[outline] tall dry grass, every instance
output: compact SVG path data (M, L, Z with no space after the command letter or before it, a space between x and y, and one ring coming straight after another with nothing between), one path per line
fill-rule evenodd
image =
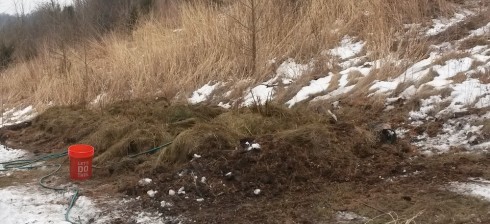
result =
M404 32L403 24L425 22L433 15L450 11L450 0L343 0L308 0L304 1L264 0L236 0L217 5L205 0L183 2L173 6L176 11L162 16L156 13L139 23L137 28L130 34L111 33L100 40L85 40L75 47L62 50L52 48L47 43L37 58L16 65L2 72L0 79L0 97L9 102L24 101L39 104L53 103L58 104L73 104L91 101L99 94L105 93L108 101L147 97L161 96L173 99L177 96L183 96L200 85L211 80L216 80L232 82L245 79L260 81L272 75L273 67L268 61L275 58L277 62L290 57L303 62L320 57L324 50L334 47L344 35L350 35L366 41L368 50L376 53L371 56L379 58L391 53L399 35ZM397 50L404 58L425 53L411 52L421 44L415 41L399 46ZM250 6L253 2L255 15Z

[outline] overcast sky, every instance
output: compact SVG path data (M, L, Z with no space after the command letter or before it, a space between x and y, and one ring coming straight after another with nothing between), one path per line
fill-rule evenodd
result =
M24 9L24 13L28 14L29 13L33 10L41 3L51 2L49 1L51 0L0 0L0 13L10 14L11 15L15 15L17 11L20 12L22 7L21 6L22 4ZM54 0L62 5L67 5L71 4L73 0Z

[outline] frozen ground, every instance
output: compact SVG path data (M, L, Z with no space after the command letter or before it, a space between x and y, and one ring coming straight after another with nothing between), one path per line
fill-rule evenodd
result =
M449 189L452 191L463 194L468 195L474 196L485 200L490 201L490 181L486 180L478 179L469 179L469 181L464 183L458 182L454 182L450 184Z
M73 193L69 192L56 192L52 190L43 189L39 186L35 185L33 186L14 186L0 189L0 220L4 223L14 224L35 223L67 223L64 216L70 200ZM87 223L98 219L99 209L88 197L80 196L70 213L70 220L82 223Z

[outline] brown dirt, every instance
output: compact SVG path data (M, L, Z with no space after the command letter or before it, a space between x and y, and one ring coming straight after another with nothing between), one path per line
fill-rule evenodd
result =
M459 152L430 157L419 156L406 139L393 144L383 144L378 141L374 126L384 123L399 124L405 121L407 108L398 107L388 113L383 112L383 104L360 98L342 99L341 109L334 111L340 120L334 123L328 115L302 107L288 110L270 105L247 110L226 112L216 108L181 106L159 101L123 102L95 111L79 107L51 108L28 124L13 128L0 128L0 138L3 142L40 153L56 151L75 142L93 143L100 152L96 156L97 166L94 170L94 179L79 183L84 195L94 197L110 195L126 195L143 198L134 209L157 210L166 216L182 216L187 218L186 223L337 223L336 212L350 211L371 219L373 223L385 223L396 220L399 224L415 217L416 223L490 223L490 203L470 197L458 195L443 188L451 181L465 181L470 177L490 178L490 157L487 153L478 155ZM172 139L175 144L154 154L130 158L125 156L143 151ZM68 169L65 165L53 183L68 183ZM245 141L261 144L261 150L246 150ZM139 186L137 182L142 178L150 178L154 180L149 186ZM186 195L168 196L169 190L178 191L183 186ZM425 128L437 132L439 125L434 123ZM172 207L161 208L162 200L173 203ZM159 192L153 199L146 192L151 189ZM0 184L8 184L15 179L3 179ZM260 195L254 194L255 189L261 189ZM364 223L352 219L349 223ZM126 223L123 219L112 223ZM195 153L201 158L193 158Z

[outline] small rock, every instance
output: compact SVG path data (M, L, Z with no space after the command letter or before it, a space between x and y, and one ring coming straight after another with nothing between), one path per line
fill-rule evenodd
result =
M148 192L147 190L147 194L151 197L154 197L155 195L158 191L150 190Z
M261 190L259 189L255 189L254 192L255 195L259 195L261 192Z
M152 179L146 178L142 179L138 181L139 186L144 186L149 185L152 181Z
M201 179L201 183L205 183L206 181L206 177L202 177Z
M254 143L251 145L252 149L261 149L261 148L260 144L256 143Z
M173 196L177 193L173 190L171 188L169 191L169 195L172 196Z
M232 180L234 177L232 173L233 172L229 172L225 174L225 178L228 180Z
M199 198L195 200L198 202L203 202L205 200L203 198Z
M173 205L171 202L161 201L161 207L172 207Z
M185 188L183 187L181 187L178 191L177 193L180 195L181 194L185 194L186 192L185 193Z

